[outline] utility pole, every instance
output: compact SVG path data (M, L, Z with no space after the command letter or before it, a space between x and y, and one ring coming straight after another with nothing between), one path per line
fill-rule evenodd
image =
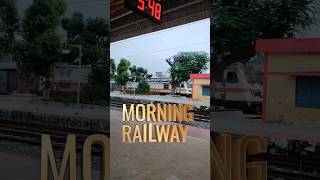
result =
M81 64L82 65L81 61L82 55L82 47L81 45L77 45L71 44L66 43L65 45L65 49L68 45L69 46L75 47L79 49L79 62L78 66L79 74L78 82L77 93L77 103L79 106L80 102L80 98L81 84L81 72L82 68ZM67 50L63 53L68 54L70 53L69 50Z
M81 84L81 68L82 70L81 66L82 62L81 64L82 51L82 47L83 46L79 45L79 66L78 64L79 72L79 77L78 86L77 101L78 106L80 103L80 98Z

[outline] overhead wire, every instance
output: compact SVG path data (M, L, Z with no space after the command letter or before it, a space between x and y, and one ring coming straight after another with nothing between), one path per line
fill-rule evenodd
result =
M144 56L157 53L161 52L174 50L176 49L180 49L186 47L191 47L200 45L210 43L209 41L203 41L205 42L200 42L187 45L174 47L172 48L163 49L159 50L146 52L133 54L129 55L127 55L119 57L111 57L115 59L123 58L127 58L139 56Z

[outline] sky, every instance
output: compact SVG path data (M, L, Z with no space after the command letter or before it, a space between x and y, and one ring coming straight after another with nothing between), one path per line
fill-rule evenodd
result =
M74 12L81 12L84 16L85 19L90 18L100 17L104 18L109 19L109 13L108 0L64 0L66 4L67 8L65 13L62 17L71 17ZM20 17L22 20L26 9L33 3L33 0L15 0L17 9L18 9L18 13ZM59 26L57 31L63 39L64 37L65 39L65 31L61 28L63 27Z
M159 31L115 42L110 44L110 55L116 62L117 65L122 57L128 60L133 64L139 67L143 67L148 70L149 73L155 74L155 72L159 72L168 71L169 67L165 60L175 55L180 52L191 51L202 51L210 53L210 19L203 19L205 20L198 21L180 26Z
M67 6L67 10L65 16L71 16L74 12L78 11L83 13L85 17L109 17L109 15L108 0L64 0ZM18 10L19 15L21 16L23 15L25 10L32 4L33 0L15 0Z

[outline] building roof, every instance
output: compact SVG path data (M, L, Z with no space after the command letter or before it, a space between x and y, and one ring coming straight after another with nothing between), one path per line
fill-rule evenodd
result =
M193 79L210 79L210 74L190 74L190 78Z
M320 38L306 38L302 39L260 39L256 41L256 51L258 52L271 53L320 53Z

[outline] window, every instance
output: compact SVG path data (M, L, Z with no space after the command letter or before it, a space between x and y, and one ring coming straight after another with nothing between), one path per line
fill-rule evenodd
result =
M228 72L227 75L227 82L232 83L237 83L238 82L238 78L236 72Z
M318 108L320 108L320 77L297 77L296 80L296 97L295 101L296 107Z
M202 95L205 96L210 96L211 92L210 86L203 86L202 89Z
M182 82L180 85L181 88L184 88L184 84Z
M192 88L192 83L190 83L192 82L188 83L187 87L190 88Z
M169 88L169 84L164 84L164 90L168 90Z

